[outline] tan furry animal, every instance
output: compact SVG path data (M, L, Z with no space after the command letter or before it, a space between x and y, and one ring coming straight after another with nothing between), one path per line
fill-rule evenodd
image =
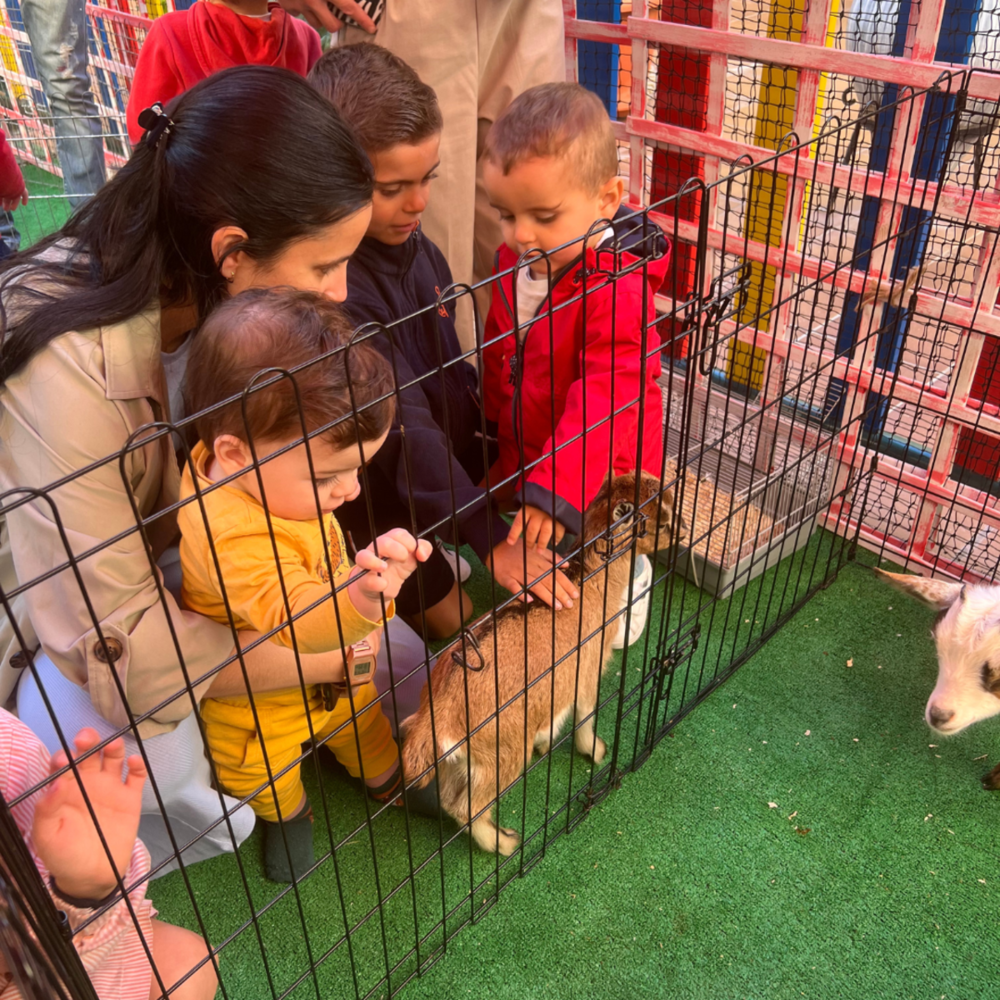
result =
M619 620L605 627L606 619L617 612L632 570L631 549L634 542L637 555L667 549L673 542L672 499L656 477L641 473L636 511L636 474L621 475L605 485L586 512L584 530L586 546L581 560L567 570L582 593L574 608L556 612L553 648L553 612L539 603L514 605L474 626L471 639L456 642L441 653L430 676L431 700L425 684L419 709L406 723L403 763L407 781L424 788L435 775L436 758L441 807L464 827L471 822L470 833L481 848L509 856L519 843L516 831L496 827L491 813L498 796L520 776L536 749L545 754L567 719L576 712L575 748L599 764L606 754L605 742L594 733L594 714L600 677L612 653L611 645ZM497 690L500 704L499 733L497 722Z

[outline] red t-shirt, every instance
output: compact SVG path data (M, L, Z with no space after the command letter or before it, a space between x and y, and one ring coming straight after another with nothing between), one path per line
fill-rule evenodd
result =
M0 130L0 198L13 198L18 196L23 192L25 185L21 172L12 150L6 139L4 133Z
M270 17L266 19L240 15L220 3L200 0L189 9L164 14L153 22L139 55L127 108L128 136L134 145L144 133L136 121L142 110L156 102L166 105L168 101L217 71L239 65L266 65L286 68L305 76L321 55L320 36L311 26L287 13L275 3L269 4Z

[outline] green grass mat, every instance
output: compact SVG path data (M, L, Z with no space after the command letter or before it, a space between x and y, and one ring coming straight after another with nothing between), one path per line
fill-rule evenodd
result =
M953 1000L1000 995L996 965L1000 899L997 857L1000 796L982 791L978 779L1000 756L997 722L987 722L947 741L928 730L921 715L937 673L930 629L933 612L882 585L864 565L850 565L726 685L677 727L644 767L597 807L587 823L556 847L537 870L506 892L490 918L455 938L446 958L405 992L409 1000L548 997L794 1000L798 998Z
M592 809L587 821L552 845L539 863L505 891L487 915L451 940L446 956L404 991L409 998L657 997L694 998L900 997L933 999L990 996L996 982L994 941L1000 910L996 870L998 798L981 790L977 778L995 762L996 724L986 723L947 742L927 730L921 714L937 670L929 629L933 613L883 586L863 565L851 564L829 590L821 592L727 684L678 725L641 769ZM314 959L338 945L346 925L360 919L396 883L403 887L351 937L362 996L412 941L415 922L424 932L477 883L477 906L496 889L496 862L459 838L418 874L414 890L404 882L409 849L418 860L427 856L439 836L432 821L415 820L407 842L402 817L395 814L376 820L374 849L367 833L354 838L337 856L345 896L340 900L330 862L301 889ZM234 932L248 911L233 857L195 865L189 875L215 944ZM277 992L289 989L306 967L307 953L295 900L290 894L262 915L260 926ZM271 995L252 930L225 946L221 965L230 996L242 1000ZM179 873L154 883L150 893L165 919L194 925ZM347 947L338 947L318 974L322 998L355 995ZM553 753L551 804L565 794L570 763L587 768L565 745ZM273 897L275 888L260 877L257 846L252 839L242 853L256 904ZM363 816L360 798L341 787L331 799L337 828ZM533 779L550 770L538 767L529 781L528 807L535 822L546 801ZM517 826L521 790L504 801L505 820ZM469 911L461 905L447 926L449 933ZM316 996L309 979L292 996ZM382 883L374 884L373 849ZM832 541L820 534L812 552Z
M64 195L62 179L31 164L21 163L21 168L29 194L29 203L17 209L13 214L16 227L21 235L20 249L26 249L42 237L60 228L69 216L71 210L68 199Z

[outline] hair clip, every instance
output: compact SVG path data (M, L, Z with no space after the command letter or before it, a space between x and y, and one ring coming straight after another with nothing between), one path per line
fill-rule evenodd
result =
M157 102L143 110L138 117L138 124L145 130L141 140L154 148L157 147L161 138L170 134L171 130L175 123L165 112L161 103Z

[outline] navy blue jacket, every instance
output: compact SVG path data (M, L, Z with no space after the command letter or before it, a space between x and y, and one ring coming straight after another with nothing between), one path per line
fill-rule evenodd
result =
M407 468L403 452L404 437L418 532L441 531L447 536L451 525L453 487L461 541L467 542L484 562L490 549L505 538L510 528L488 503L484 490L471 480L458 458L476 446L483 423L476 370L462 358L454 323L454 305L437 306L438 296L453 280L443 253L418 229L402 244L394 247L365 236L348 265L346 310L355 326L373 321L387 326L402 318L388 333L380 332L369 340L392 364L400 391L398 411L389 437L374 458L373 489L379 479L395 488L400 503L409 511Z

